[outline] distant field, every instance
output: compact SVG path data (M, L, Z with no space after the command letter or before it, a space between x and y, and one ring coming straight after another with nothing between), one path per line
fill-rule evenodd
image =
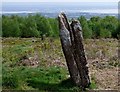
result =
M67 80L69 77L69 73L68 73L66 64L59 39L47 38L43 41L39 38L2 38L2 53L3 59L2 63L3 69L2 68L3 74L3 82L2 80L3 89L7 89L26 90L38 90L45 91L50 90L65 91L80 91L79 87L74 86L69 80ZM91 84L89 89L118 89L118 66L120 66L118 59L118 40L116 39L85 39L84 42L85 47L85 51L87 58L89 70L90 77L92 81L92 84Z

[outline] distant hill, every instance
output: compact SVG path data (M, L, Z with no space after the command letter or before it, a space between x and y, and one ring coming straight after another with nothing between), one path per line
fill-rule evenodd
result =
M118 15L119 14L111 13L96 13L82 12L70 13L72 12L68 13L66 13L69 19L70 18L77 18L81 16L85 16L88 20L89 19L94 16L98 16L103 17L110 15L108 16L115 16L117 19ZM16 13L18 12L14 13L10 12L12 13L3 13L3 15L8 15L9 16L15 14L13 15L27 16L28 14L35 15L37 13L39 13L43 16L52 18L56 18L57 17L59 13L58 12L52 13L38 12L35 13L29 12L24 13L26 12L23 13L18 13L20 12Z
M53 3L45 2L41 2L35 3L35 2L33 3L29 2L25 3L24 1L24 3L20 2L19 3L15 2L7 3L9 2L5 3L5 1L2 5L2 13L3 15L7 15L16 14L21 16L25 16L29 14L35 15L33 14L38 13L42 13L40 14L46 17L50 17L54 18L58 16L58 12L59 13L62 11L64 11L70 19L71 18L76 18L80 16L84 16L88 19L93 16L98 16L103 17L108 15L118 17L118 3L114 2L82 2L72 3L68 2L64 3L60 2L62 3L51 2Z

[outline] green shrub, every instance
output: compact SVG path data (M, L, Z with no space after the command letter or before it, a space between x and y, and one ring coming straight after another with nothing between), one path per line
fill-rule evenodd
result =
M44 36L47 37L59 37L59 26L57 18L48 18L44 17L39 14L35 14L37 15L29 15L25 17L17 16L18 15L6 16L2 15L2 29L3 37L39 37L43 38ZM83 34L84 38L110 38L108 37L118 38L120 33L119 32L118 19L115 17L111 16L107 16L103 18L96 16L90 18L90 20L88 20L83 16L77 19L80 21L83 30Z

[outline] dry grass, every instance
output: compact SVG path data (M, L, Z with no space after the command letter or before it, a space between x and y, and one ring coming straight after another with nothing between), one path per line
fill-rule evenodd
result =
M57 66L62 67L67 69L67 68L64 56L62 50L61 45L59 39L47 38L43 41L42 41L38 38L2 38L3 50L3 65L9 67L20 66L39 67L43 66L46 67ZM89 70L90 74L92 80L94 80L96 84L98 89L118 89L118 66L120 66L119 62L118 61L118 40L114 39L86 39L85 41L84 39L85 48L85 52L87 57Z

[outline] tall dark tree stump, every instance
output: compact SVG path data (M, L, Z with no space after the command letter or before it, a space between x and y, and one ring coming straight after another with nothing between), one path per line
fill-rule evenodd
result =
M83 43L82 41L83 41L82 33L82 29L80 24L79 21L75 20L72 20L71 24L69 24L66 16L64 13L60 13L58 17L59 23L60 34L60 38L62 46L63 51L67 64L70 75L71 78L74 84L83 88L85 88L89 86L90 82L89 76L88 73L88 67L86 66L87 62L85 55Z

